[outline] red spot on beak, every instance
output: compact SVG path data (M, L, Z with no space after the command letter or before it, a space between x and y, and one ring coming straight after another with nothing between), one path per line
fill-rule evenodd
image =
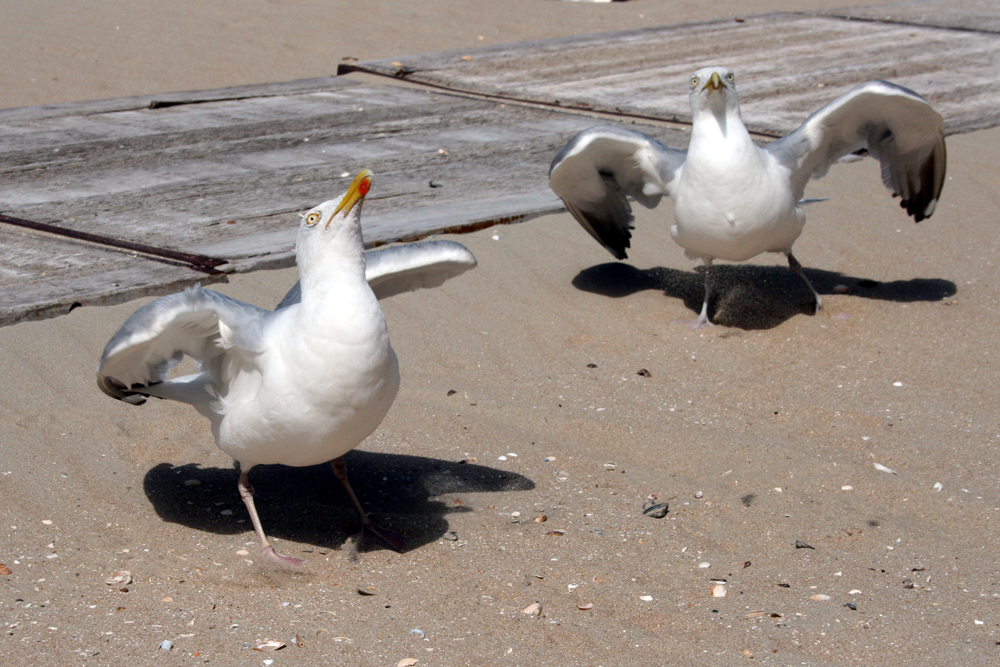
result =
M358 192L363 196L367 195L369 191L371 184L371 178L366 178L359 184L358 188Z

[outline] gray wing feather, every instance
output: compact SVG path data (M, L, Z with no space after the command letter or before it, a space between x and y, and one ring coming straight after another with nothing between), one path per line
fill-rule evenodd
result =
M365 255L366 263L366 278L376 297L380 300L398 294L419 289L436 287L478 265L473 254L461 244L451 241L437 240L414 243L367 251ZM275 311L280 310L301 300L301 289L298 281L276 306Z
M797 129L785 137L766 145L765 149L781 164L791 170L796 199L801 199L808 179L822 177L835 161L864 148L880 162L883 183L901 200L901 205L918 222L933 214L943 185L946 167L946 152L942 118L919 94L900 86L882 81L871 81L856 87L815 112Z
M550 168L550 188L563 200L571 214L591 235L617 258L623 259L630 244L633 217L627 197L631 197L648 208L656 207L663 195L669 194L669 186L686 157L686 152L667 147L645 134L612 126L598 126L579 133L555 156Z
M136 404L144 403L145 397L131 389L164 381L171 368L187 355L200 361L203 366L226 351L220 344L220 322L227 326L227 344L244 350L259 351L262 344L262 324L269 312L199 286L194 286L179 293L160 298L142 307L130 316L109 341L102 356L97 374L99 387L110 396Z

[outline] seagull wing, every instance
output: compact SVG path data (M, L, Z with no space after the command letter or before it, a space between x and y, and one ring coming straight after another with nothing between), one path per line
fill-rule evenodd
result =
M835 161L864 148L881 163L882 180L894 195L901 197L901 205L918 222L932 215L943 187L946 167L946 152L942 117L918 94L906 88L883 81L871 81L858 86L816 111L797 129L783 138L766 145L765 149L792 172L792 185L797 199L801 199L808 179L822 177Z
M219 368L220 358L234 350L259 353L263 345L262 324L269 312L199 286L194 286L179 293L160 298L142 307L129 317L108 343L101 359L97 375L99 387L109 396L138 405L145 401L145 395L131 390L165 381L170 370L186 355L200 361L203 369L211 367ZM170 395L175 399L184 400L183 396Z
M667 147L645 134L612 126L598 126L579 133L556 155L550 168L550 187L564 202L568 210L589 233L618 259L625 259L631 235L633 217L627 195L648 208L655 208L664 194L670 194L669 187L686 157L686 152Z
M471 252L461 244L452 241L436 240L396 246L365 252L366 278L376 297L380 300L397 294L424 288L432 288L477 266L477 261ZM274 310L278 311L300 301L302 292L298 281L282 299Z

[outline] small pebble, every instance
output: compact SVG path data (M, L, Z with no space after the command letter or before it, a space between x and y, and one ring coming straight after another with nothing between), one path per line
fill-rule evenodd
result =
M195 479L189 479L184 482L184 485L189 487L194 486L198 486L202 484L201 480Z
M849 293L850 289L847 285L841 284L836 284L832 289L833 293L838 294L844 294Z
M857 610L857 606L853 603L848 602L843 605L845 607L855 611Z
M220 512L220 515L225 516L231 516L233 515L233 511L229 509L227 509Z

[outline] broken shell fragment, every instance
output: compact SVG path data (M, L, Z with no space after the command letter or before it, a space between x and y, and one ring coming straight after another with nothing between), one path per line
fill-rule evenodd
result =
M795 545L794 545L796 549L811 549L815 550L815 548L808 544L800 540L796 540Z
M522 613L532 616L539 616L542 610L542 606L537 602L533 602L525 607L522 611Z
M173 643L169 640L163 640L159 645L157 649L158 650L170 651L173 647Z
M545 533L546 536L560 536L565 535L566 531L561 529L554 529L556 530L552 530Z
M417 659L410 657L399 660L401 661L397 663L396 667L412 667L418 663Z
M652 518L660 519L665 517L669 511L669 507L668 503L660 503L656 504L645 504L643 510L643 514Z
M110 577L105 580L105 583L109 585L116 586L129 585L132 581L131 572L122 570L115 573Z
M538 516L536 516L533 520L537 523L544 523L548 519L547 515L543 514Z
M728 590L728 584L726 579L712 579L711 582L711 592L713 598L717 598L726 597Z
M831 599L832 598L828 595L822 594L818 594L810 597L811 600L818 601L826 601Z
M379 594L379 590L374 587L366 588L360 586L357 590L358 594L364 596L374 596Z
M577 605L577 609L584 611L588 610L593 609L594 606L593 603L588 603L581 605Z
M274 651L279 650L286 647L286 644L283 642L275 640L268 640L257 645L254 650L261 651Z
M0 576L7 576L12 574L12 571L4 564L0 563Z

